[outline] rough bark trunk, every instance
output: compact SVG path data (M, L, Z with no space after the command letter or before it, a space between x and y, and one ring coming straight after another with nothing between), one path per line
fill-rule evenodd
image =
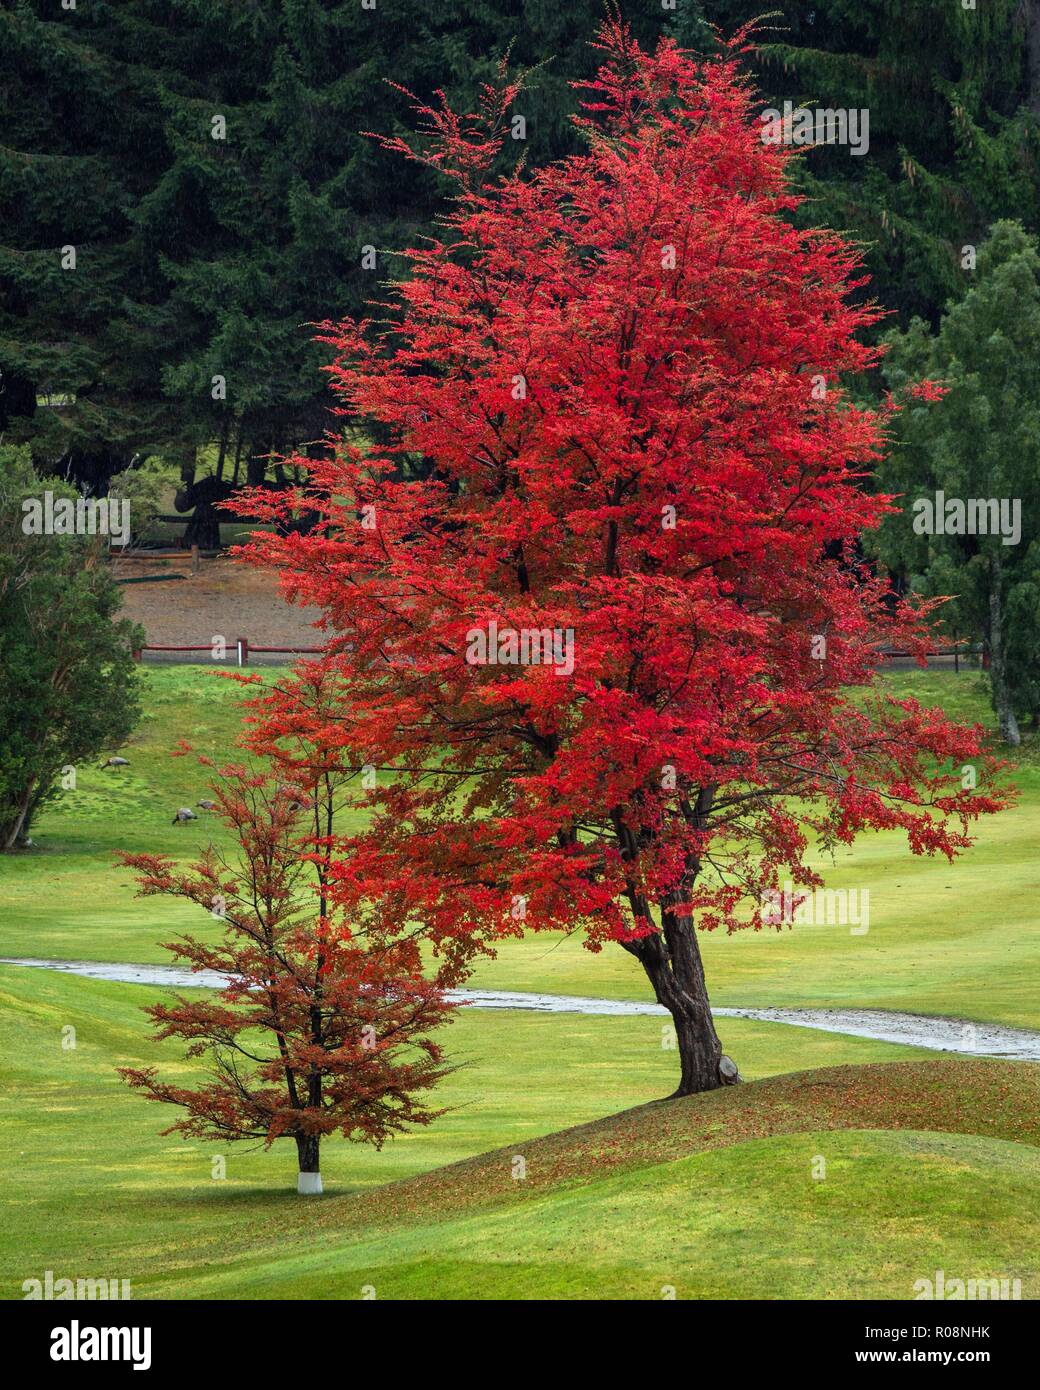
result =
M990 675L996 712L1001 736L1004 742L1011 747L1018 747L1022 741L1013 708L1011 694L1007 677L1007 667L1003 628L1002 605L1002 570L999 554L990 563L989 625Z
M296 1136L299 1166L297 1190L300 1195L321 1195L323 1188L319 1165L319 1147L320 1141L317 1135Z
M654 990L657 1001L670 1012L675 1027L680 1064L680 1083L670 1099L716 1089L737 1079L735 1071L724 1075L722 1046L714 1028L693 917L664 912L664 933L626 944L625 948L639 959Z
M319 1172L319 1150L320 1140L318 1135L305 1135L296 1137L300 1172L315 1173Z
M741 1080L735 1064L724 1055L714 1028L697 937L689 897L701 866L692 851L685 865L682 881L659 905L661 927L655 934L621 944L641 962L659 1003L668 1010L673 1019L680 1058L680 1084L670 1099L716 1089ZM698 789L695 799L681 801L682 814L693 830L704 831L717 787L707 783ZM622 858L633 864L640 853L638 840L618 807L611 814ZM650 921L653 915L651 904L632 882L626 892L635 920Z

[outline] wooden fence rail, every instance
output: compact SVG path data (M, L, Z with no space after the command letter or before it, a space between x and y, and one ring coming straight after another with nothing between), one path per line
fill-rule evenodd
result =
M239 636L232 644L228 644L228 654L237 666L250 665L250 655L274 654L287 655L321 655L326 649L321 647L255 645L248 638ZM173 645L146 644L134 650L134 659L141 662L144 652L159 652L182 653L204 652L212 654L213 646L213 642L201 644ZM983 668L989 667L986 654L980 645L936 649L925 654L927 658L952 657L959 672L960 657L981 655ZM897 649L881 649L880 655L890 658L910 658L913 653Z

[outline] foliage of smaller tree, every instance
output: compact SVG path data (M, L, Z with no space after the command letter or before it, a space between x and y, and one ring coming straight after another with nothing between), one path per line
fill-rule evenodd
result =
M452 1069L432 1034L455 1010L445 988L459 979L458 963L443 955L432 978L425 976L417 938L400 920L361 911L348 918L328 896L329 876L337 843L336 822L348 803L349 783L361 770L341 767L335 747L311 742L305 727L319 708L327 713L327 682L319 663L266 698L266 712L249 743L265 757L219 768L214 787L215 811L234 832L238 849L230 859L212 846L184 871L166 855L122 854L121 862L138 872L142 895L162 894L185 899L222 922L217 940L188 935L166 944L169 951L195 971L217 971L227 982L214 996L195 993L147 1007L158 1037L186 1041L188 1058L206 1058L205 1076L193 1084L165 1082L154 1067L120 1069L126 1081L150 1099L182 1107L186 1115L163 1132L217 1141L257 1140L267 1147L282 1137L296 1143L301 1193L320 1192L320 1142L331 1134L377 1146L412 1125L425 1125L444 1112L423 1105L423 1095ZM296 720L278 717L290 697L296 706Z
M124 744L139 715L138 680L132 651L143 639L134 623L118 617L121 598L107 561L105 536L26 533L24 502L39 498L43 487L33 472L26 450L0 449L0 849L8 852L26 843L33 820L46 799L75 784L76 769L89 759ZM48 486L54 497L75 499L77 493L53 481Z

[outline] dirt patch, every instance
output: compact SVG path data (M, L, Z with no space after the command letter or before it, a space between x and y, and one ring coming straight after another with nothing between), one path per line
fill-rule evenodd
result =
M181 574L185 578L153 583L132 583L122 586L125 615L142 625L150 645L185 645L208 644L219 634L230 645L243 636L251 645L313 647L320 645L323 637L311 625L320 616L317 609L291 606L282 598L276 574L250 568L225 556L202 561L199 574L192 576L190 560L149 558L117 562L116 578L129 578L149 574Z

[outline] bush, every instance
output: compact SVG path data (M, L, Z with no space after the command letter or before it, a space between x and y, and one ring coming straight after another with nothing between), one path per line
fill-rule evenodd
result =
M27 533L25 501L42 498L44 487L35 476L26 452L0 447L0 850L11 850L26 843L30 826L41 805L64 785L74 785L76 764L124 743L139 715L138 680L132 654L144 635L129 620L117 618L121 595L109 572L105 537ZM57 498L78 496L70 489L50 480L45 487Z

